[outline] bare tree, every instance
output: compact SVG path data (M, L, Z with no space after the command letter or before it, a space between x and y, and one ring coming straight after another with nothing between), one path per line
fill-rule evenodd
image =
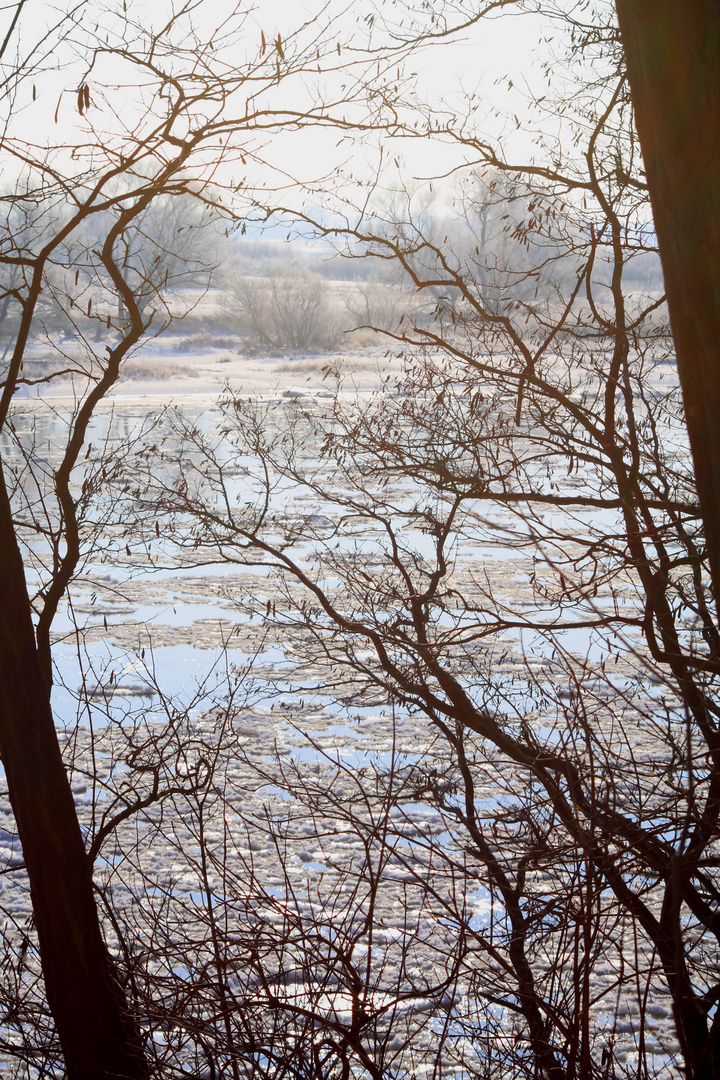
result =
M439 126L469 154L470 170L457 233L446 242L408 202L400 221L358 215L338 224L355 250L400 267L420 296L431 296L431 319L407 316L390 337L407 359L406 375L368 401L338 391L321 410L226 398L221 426L170 414L138 451L108 443L79 466L92 411L163 303L152 261L123 274L125 240L155 199L188 195L221 205L190 169L215 138L267 129L267 112L230 121L206 114L234 85L193 37L189 84L159 63L180 64L183 45L162 35L115 51L172 90L170 118L122 159L126 185L118 192L116 157L87 179L53 189L60 208L69 189L76 197L59 230L9 252L24 277L7 288L21 312L2 403L7 442L0 742L30 879L53 1034L30 938L6 926L7 1053L47 1073L65 1066L70 1076L148 1073L324 1078L449 1073L483 1077L717 1076L717 625L712 611L703 537L662 299L625 289L627 266L653 249L617 29L570 15L570 60L579 75L568 153L517 166L463 125ZM238 634L253 613L294 664L274 676L353 715L363 709L377 738L377 756L350 764L310 725L322 720L301 706L280 712L307 758L258 751L251 706L252 672L228 672L228 690L200 715L178 710L145 673L161 707L153 720L143 706L100 734L78 732L64 749L73 774L92 784L93 797L77 811L48 709L51 626L61 598L96 543L148 545L199 565L220 560L266 572L238 601ZM110 306L108 355L97 355L76 326L84 351L64 356L81 388L58 459L41 462L34 431L28 443L10 409L34 313L54 259L70 311L93 312L62 244L97 213L102 242L83 241L94 288L124 307ZM274 92L293 45L280 37L236 78ZM457 245L456 236L498 221L504 222L490 244ZM78 944L96 964L86 978L89 1013L77 994ZM200 115L192 137L174 142L173 124L187 125L191 98ZM605 66L600 83L588 87L584 67L596 48ZM82 692L103 702L114 694L113 674ZM34 597L24 583L20 544L38 582ZM329 120L324 108L290 121ZM237 485L238 463L250 463L247 484ZM41 197L28 183L16 205ZM317 54L296 53L298 74ZM86 122L85 75L77 107Z
M86 464L88 431L97 405L111 392L126 357L167 318L163 291L175 276L196 270L186 250L154 230L159 209L192 200L214 215L228 212L218 170L230 170L251 160L260 184L267 186L270 172L262 148L275 131L313 123L346 124L340 108L365 101L361 82L322 99L307 97L306 76L337 67L336 43L322 22L311 19L293 35L266 36L242 6L232 6L204 31L196 21L198 4L189 2L152 18L124 6L122 14L72 7L29 48L30 15L23 0L7 9L2 51L3 151L17 165L12 192L3 198L3 298L13 334L2 379L0 426L5 440L0 491L0 741L8 789L29 880L45 990L69 1078L149 1075L152 1055L120 958L110 958L100 921L92 874L49 703L53 679L51 630L62 601L97 535L92 518L107 473ZM15 422L17 394L62 377L72 380L75 395L66 420L65 442L43 460L24 446ZM72 326L72 341L61 348L50 325L45 328L59 362L40 374L23 368L48 295ZM58 60L66 80L58 103L47 109ZM26 111L42 110L40 138L29 137ZM101 325L101 343L89 338L87 327ZM292 102L282 94L293 85Z
M226 307L230 321L238 327L251 348L297 352L313 349L331 348L339 333L339 323L329 283L318 274L301 265L271 263L263 268L263 274L248 276L235 275L229 285Z
M170 428L180 443L178 478L160 484L157 460L143 459L136 488L173 521L173 543L218 559L267 568L275 583L261 585L257 608L282 629L304 671L321 671L314 688L353 709L384 697L406 721L424 722L425 740L407 771L405 794L432 808L448 829L432 855L454 874L449 900L433 892L432 874L422 873L421 888L444 908L461 948L448 968L452 1002L445 1027L435 998L436 1069L452 1037L461 1067L476 1076L567 1077L661 1075L718 1076L717 1006L718 642L702 528L663 298L626 290L626 266L652 249L648 207L617 27L553 4L553 13L567 16L569 72L578 76L575 93L557 106L575 135L545 159L515 165L462 122L439 124L442 137L464 146L472 170L488 170L485 203L497 173L507 177L505 228L533 258L458 251L427 233L409 205L401 223L348 215L332 225L372 257L399 263L419 293L442 289L434 324L407 320L391 338L407 358L406 377L366 402L338 393L326 408L295 405L273 426L266 404L226 401L224 447L178 416ZM254 491L239 498L231 480L235 460L257 460ZM585 65L598 55L603 77L588 86ZM468 914L478 890L486 906L483 921ZM372 1072L356 1046L353 1060Z

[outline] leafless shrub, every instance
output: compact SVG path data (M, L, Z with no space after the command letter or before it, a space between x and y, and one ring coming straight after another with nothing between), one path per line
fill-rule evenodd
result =
M400 318L413 303L412 294L402 290L397 285L372 278L366 281L358 281L344 291L344 302L352 321L348 328L352 333L352 341L362 336L362 331L381 332L395 329Z
M268 267L266 276L237 278L229 291L228 316L243 334L250 347L264 350L296 352L331 348L337 341L339 326L331 289L326 280L302 266L290 267L273 264Z

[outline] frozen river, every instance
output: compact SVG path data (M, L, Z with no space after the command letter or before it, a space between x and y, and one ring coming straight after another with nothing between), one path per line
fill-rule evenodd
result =
M334 675L295 623L274 614L279 579L263 568L213 561L210 550L178 548L159 525L156 540L127 535L123 519L104 506L96 517L96 539L53 626L55 677L52 702L83 828L93 852L112 950L123 960L137 1011L167 1075L278 1075L278 1060L322 1043L330 1059L339 1039L357 1039L352 1075L370 1075L368 1061L379 1062L386 1076L481 1075L491 1044L503 1045L507 1020L507 923L495 895L468 854L456 768L448 763L447 746L419 711L392 704L379 680L357 694L347 674ZM518 541L518 517L498 505L453 551L452 586L463 596L488 579L495 601L522 613L504 632L477 635L492 706L525 716L547 743L563 741L580 689L567 673L580 670L585 703L593 703L601 726L624 716L623 739L639 762L656 752L641 719L664 693L662 682L638 678L637 637L629 630L620 657L604 628L570 625L547 634L566 615L549 597L538 609L532 551ZM655 1075L674 1076L675 1043L667 997L654 973L652 950L609 912L586 959L593 1047L611 1045L618 1072L638 1070L639 1055ZM6 954L3 994L18 1001L3 1027L9 1074L25 1059L37 1072L52 1065L58 1050L44 1009L30 924L29 895L7 802L0 823L0 901L5 920ZM529 957L540 986L568 1001L579 969L567 928L558 926L534 939ZM483 750L478 739L474 802L484 822L513 805L516 772L498 752ZM16 419L17 438L36 467L56 464L64 417L28 407ZM145 406L132 403L96 420L91 442L110 450L149 427ZM527 911L537 911L564 888L562 868L538 865L525 871ZM232 462L232 496L240 502L257 492L255 465L249 456ZM612 532L612 513L575 509L572 528ZM210 436L221 428L221 413L195 405L185 417ZM616 613L634 600L619 589L612 598L597 597L589 609L601 624L606 601ZM31 582L41 583L48 556L30 535ZM295 493L282 483L275 491L275 510L292 508ZM429 538L409 529L404 541L424 558ZM333 524L304 495L302 513L317 515L319 532ZM478 687L478 664L459 674L469 688ZM373 649L352 658L372 672ZM400 487L394 495L401 510L414 495ZM351 543L376 543L366 525ZM585 482L576 476L564 478L569 492ZM642 981L643 1019L638 1022L638 987ZM461 617L448 626L462 639ZM612 675L602 667L612 654Z

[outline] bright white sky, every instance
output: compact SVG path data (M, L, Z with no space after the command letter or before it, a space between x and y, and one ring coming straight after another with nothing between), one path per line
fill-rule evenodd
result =
M466 108L469 94L479 92L472 124L494 139L504 132L507 152L527 155L530 141L524 127L524 96L528 86L541 93L537 62L533 61L544 26L535 16L507 14L484 22L452 41L427 47L405 61L405 73L417 72L418 97L439 104L443 102L460 111ZM77 69L68 68L65 56L54 55L54 69L24 82L12 107L24 137L43 144L66 140L71 144L81 139L84 122L78 115L74 95L78 79ZM335 132L305 130L300 134L273 136L263 151L267 159L294 176L319 177L343 166L357 176L366 176L377 160L371 137L362 145L340 142ZM240 50L247 38L249 52L256 50L261 29L270 43L280 31L285 40L305 15L328 21L322 0L258 0L247 19L242 40L233 47ZM462 160L459 154L427 139L397 141L386 149L385 161L400 160L400 173L393 164L388 184L399 178L426 178L446 173ZM329 32L342 41L370 9L369 0L356 0L342 13L342 0L331 0L334 19ZM209 35L230 0L201 0L195 14L201 37L205 26ZM30 0L25 12L32 12L23 30L24 41L30 41L42 21L38 14L62 11L63 7ZM112 126L111 107L124 114L123 90L118 90L110 103L93 102L99 128ZM143 24L143 18L157 22L161 5L155 0L151 6L144 0L127 0L128 14ZM102 0L90 1L82 17L90 29L97 17L102 22L111 18L113 7ZM520 117L521 125L504 123L493 116L493 110ZM112 82L112 74L107 65L97 75ZM276 101L282 105L285 83L277 91ZM14 165L6 161L4 171L6 178ZM297 99L285 104L297 108ZM513 81L513 91L508 90L507 81ZM334 76L335 86L342 76Z
M549 23L532 14L508 14L488 20L450 40L427 46L406 60L404 72L417 74L417 97L430 103L445 104L461 114L467 109L470 94L478 95L472 123L488 138L501 138L507 153L524 159L531 150L531 135L522 122L528 117L527 99L531 90L540 95L544 92L539 60L548 54L538 43L551 28ZM339 143L336 135L318 130L278 139L271 153L272 158L289 162L296 175L320 175L341 164L356 176L368 175L378 161L371 137L363 145ZM386 141L385 161L392 164L386 181L390 184L441 177L464 160L462 152L429 139ZM300 5L263 0L256 17L259 23L276 27L291 24L290 11L297 13L300 7L311 13L318 5L309 0ZM358 0L352 11L362 11L364 0ZM279 8L287 11L287 20L280 17ZM518 129L514 115L522 120ZM396 157L401 167L393 166Z
M446 103L460 114L466 108L469 95L477 93L480 100L474 119L478 127L492 138L502 135L505 145L519 153L528 152L530 139L522 128L518 130L514 121L504 122L493 115L496 110L511 119L514 113L523 120L527 115L527 96L529 92L543 93L539 59L547 54L539 43L544 34L552 31L551 24L535 15L506 12L500 17L489 18L452 39L424 47L406 61L404 72L417 74L418 97L432 103ZM403 177L435 177L458 159L443 158L451 152L425 140L410 141L402 140L390 145L389 154L403 160ZM319 7L318 0L303 0L301 5L292 0L260 0L256 17L258 23L279 27L292 24L301 9L311 14ZM337 142L318 132L315 138L305 133L292 149L297 164L313 165L324 147ZM369 5L357 0L352 9L355 16ZM353 155L356 162L359 156L357 148ZM508 80L513 82L512 90L508 89ZM330 153L330 158L336 160L336 153Z

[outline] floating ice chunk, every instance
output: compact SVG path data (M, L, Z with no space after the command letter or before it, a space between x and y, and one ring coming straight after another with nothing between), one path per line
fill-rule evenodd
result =
M108 684L97 683L78 688L78 694L86 693L89 698L108 700L114 696L123 697L142 696L153 697L158 691L151 685L144 682L138 683Z

